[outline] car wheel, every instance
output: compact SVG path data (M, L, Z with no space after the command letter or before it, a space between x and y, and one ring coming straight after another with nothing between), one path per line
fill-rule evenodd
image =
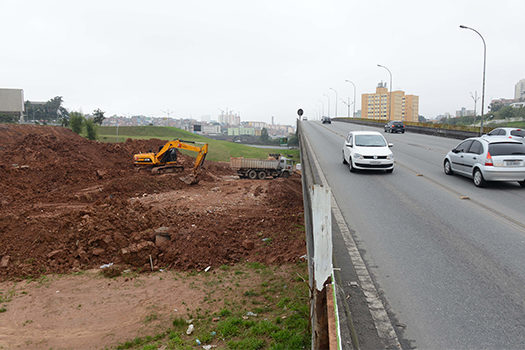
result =
M404 134L405 132L403 129L402 133Z
M392 173L394 169L392 168L393 169L388 169L387 168L386 173Z
M282 173L282 177L284 178L288 178L290 177L290 173L287 171L286 171Z
M448 159L444 161L444 171L446 175L452 175L453 173L451 166L451 165Z
M525 179L524 181L520 181L518 182L519 184L522 188L525 187Z
M345 164L349 164L348 163L345 158L344 155L344 151L342 152L343 164L347 165Z
M257 178L257 173L256 171L252 169L252 171L251 169L248 173L248 178L253 180Z
M259 171L257 175L258 179L262 180L266 178L266 173L263 171Z
M353 171L354 173L356 169L353 167L352 160L350 157L348 163L349 171L353 173Z
M475 186L479 187L483 187L486 185L486 181L485 181L481 172L478 168L474 170L473 179Z

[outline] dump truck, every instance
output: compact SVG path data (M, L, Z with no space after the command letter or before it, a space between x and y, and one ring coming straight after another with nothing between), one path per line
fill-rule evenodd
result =
M276 157L269 157L269 159L246 159L242 157L232 157L230 160L230 167L235 170L236 170L240 178L259 179L264 179L270 176L273 178L282 177L287 178L293 173L293 162L292 160L282 156Z

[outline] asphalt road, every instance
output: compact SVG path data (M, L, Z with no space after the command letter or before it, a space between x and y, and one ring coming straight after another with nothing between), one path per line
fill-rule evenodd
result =
M387 140L392 143L396 164L393 174L378 172L366 172L350 173L341 156L344 137L351 130L382 130L377 128L339 122L324 125L315 121L303 122L304 131L316 153L327 180L348 225L355 233L355 239L372 275L397 323L407 324L402 337L415 347L423 349L525 349L525 190L516 183L493 183L487 188L476 188L470 179L458 176L448 176L443 173L442 162L445 154L461 141L457 140L418 134L384 134Z

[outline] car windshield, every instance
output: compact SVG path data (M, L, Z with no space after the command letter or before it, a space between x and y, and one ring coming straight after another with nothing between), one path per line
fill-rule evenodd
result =
M490 143L489 146L489 153L493 156L518 155L525 155L525 146L521 143Z
M355 144L356 146L367 147L382 147L386 146L386 143L384 139L381 135L356 135L355 138Z

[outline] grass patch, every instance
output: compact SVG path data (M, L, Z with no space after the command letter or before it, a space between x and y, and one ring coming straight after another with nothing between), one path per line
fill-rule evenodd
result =
M118 345L115 349L156 349L164 347L168 349L194 349L209 344L221 349L284 349L310 349L309 310L308 284L304 281L295 277L299 274L307 274L307 263L291 264L277 267L264 265L259 263L245 263L223 269L217 274L208 276L206 281L194 274L185 273L179 278L192 280L196 289L207 290L209 282L215 283L214 290L222 296L211 303L204 303L193 309L187 308L187 317L193 319L194 331L190 336L186 334L188 324L185 319L180 317L172 319L168 329L153 336L139 337ZM240 279L236 273L239 271L243 273Z
M148 139L155 138L165 140L181 139L189 141L209 143L209 152L207 156L207 160L218 161L229 161L231 157L262 158L267 158L269 153L279 153L289 155L297 162L299 162L299 151L296 149L265 149L248 146L232 142L212 139L176 128L172 127L144 126L133 126L119 127L119 136L117 140L116 135L116 127L102 126L97 128L98 135L98 139L103 142L124 142L127 138L136 139ZM194 152L189 152L183 151L183 153L190 155L195 156ZM144 152L149 150L137 150L137 152Z

